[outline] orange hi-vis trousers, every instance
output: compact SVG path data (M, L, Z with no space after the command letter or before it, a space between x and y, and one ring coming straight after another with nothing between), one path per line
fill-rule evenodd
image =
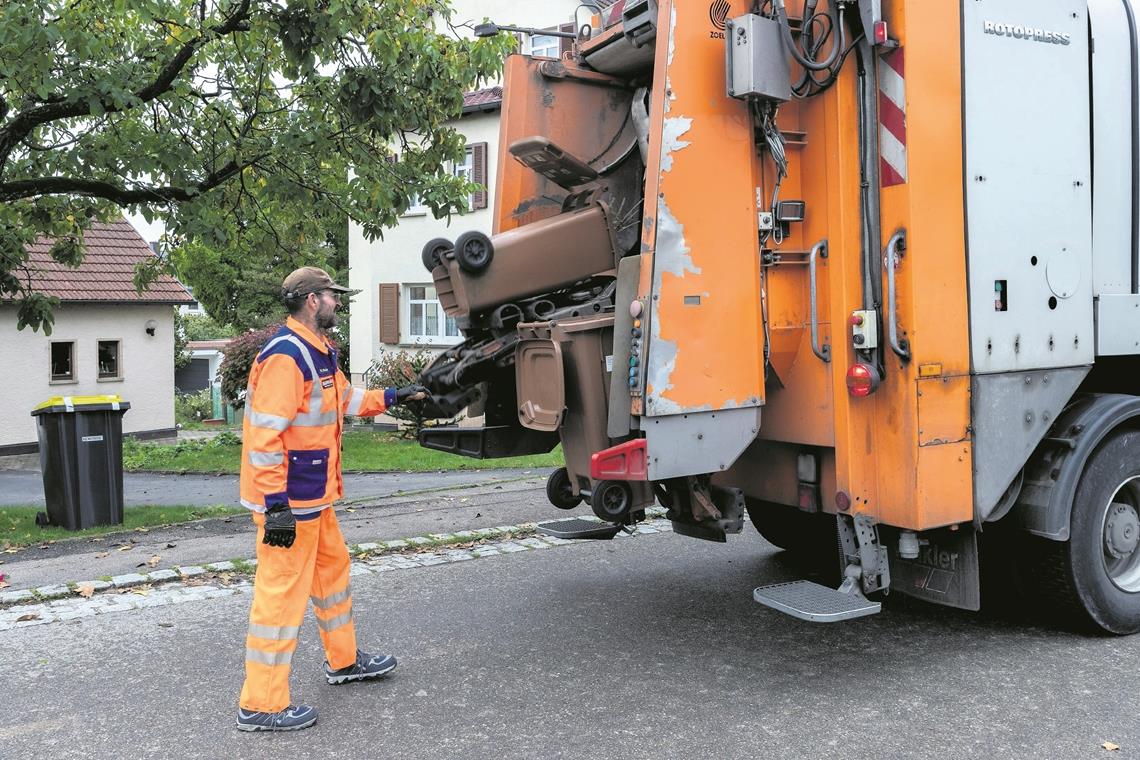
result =
M257 565L245 656L246 677L239 700L240 707L248 711L278 712L290 705L289 678L291 661L308 602L311 598L328 664L335 670L355 663L357 651L349 580L350 558L334 512L330 507L315 514L312 519L297 519L296 539L291 548L274 547L264 544L264 515L256 514L252 517L257 525Z

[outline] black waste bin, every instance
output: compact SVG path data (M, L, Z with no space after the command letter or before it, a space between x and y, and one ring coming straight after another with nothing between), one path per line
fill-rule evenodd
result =
M39 515L36 522L77 530L94 526L122 524L123 520L122 416L131 406L117 396L52 397L38 406L30 413L37 418L39 449L47 510L45 522Z

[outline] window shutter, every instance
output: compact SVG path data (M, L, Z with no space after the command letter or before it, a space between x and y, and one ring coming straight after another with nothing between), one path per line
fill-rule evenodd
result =
M559 38L560 46L560 57L565 55L573 50L574 39L565 37ZM573 22L559 25L558 31L563 32L569 32L573 33L577 31Z
M482 187L473 196L473 210L486 209L488 205L488 193L489 195L487 164L487 142L475 143L470 146L472 150L472 182Z
M379 310L380 314L379 335L379 342L386 344L396 344L400 343L399 328L399 283L380 283L379 288Z

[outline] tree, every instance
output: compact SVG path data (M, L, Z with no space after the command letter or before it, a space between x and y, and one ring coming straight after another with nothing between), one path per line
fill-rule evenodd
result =
M42 234L55 238L52 256L73 266L83 259L82 233L92 219L109 218L125 209L166 220L168 235L161 256L135 278L143 288L164 265L181 271L214 318L245 325L244 311L265 308L226 291L275 294L284 271L335 252L339 241L330 238L330 220L355 219L370 239L395 222L416 195L439 216L462 209L473 185L444 171L447 162L461 159L464 141L446 122L461 113L463 93L498 72L512 38L466 39L457 34L447 0L10 0L0 5L0 298L20 302L19 324L50 330L53 301L32 291L25 273L26 245Z

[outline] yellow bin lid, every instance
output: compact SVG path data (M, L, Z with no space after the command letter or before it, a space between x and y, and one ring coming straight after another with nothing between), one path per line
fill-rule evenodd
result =
M54 396L37 405L32 412L33 416L46 413L107 410L126 410L130 408L130 403L122 401L119 395L80 395L76 396Z

